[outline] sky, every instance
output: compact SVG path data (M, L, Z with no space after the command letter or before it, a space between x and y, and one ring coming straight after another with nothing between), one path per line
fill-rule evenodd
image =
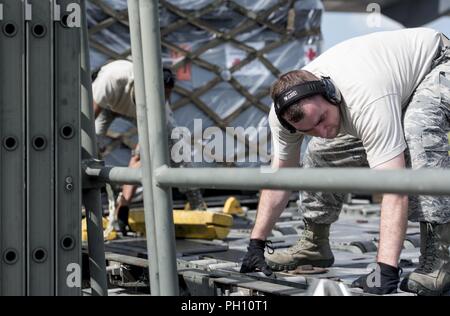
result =
M433 28L440 31L445 34L449 39L450 37L450 16L444 16L428 24L425 26Z
M378 16L379 20L374 20L374 16L369 13L355 13L333 12L325 12L322 21L322 29L324 40L324 44L323 51L324 51L338 43L350 38L375 32L401 29L403 26L394 20L382 15ZM438 19L424 26L441 31L448 37L450 37L450 17L446 16Z

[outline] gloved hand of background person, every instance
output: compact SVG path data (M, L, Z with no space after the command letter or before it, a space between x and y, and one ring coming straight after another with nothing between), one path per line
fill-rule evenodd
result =
M267 241L256 239L251 239L248 247L248 251L244 258L242 263L240 273L246 273L259 271L263 272L266 276L270 276L273 273L271 269L268 265L265 260L264 254L264 250L267 244ZM270 247L267 248L271 249Z

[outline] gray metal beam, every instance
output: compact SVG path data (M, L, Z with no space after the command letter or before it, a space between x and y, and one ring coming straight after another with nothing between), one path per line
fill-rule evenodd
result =
M438 10L439 14L444 15L449 15L450 13L450 0L440 0Z
M371 13L372 11L367 9L374 7L368 5L376 4L380 6L381 13L397 21L407 27L416 27L421 26L438 18L443 15L449 14L450 8L450 0L380 0L376 1L370 0L323 0L326 11L349 12L362 12Z
M142 181L144 192L144 206L148 256L151 293L154 297L160 295L160 285L157 246L157 237L155 224L154 203L152 190L153 184L150 156L148 132L147 110L145 88L144 63L141 43L142 39L140 25L139 0L128 0L128 7L130 26L130 31L134 71L135 89L135 94L140 152L141 163L143 176Z
M26 295L26 226L25 163L25 72L24 9L22 1L14 0L0 0L5 18L0 25L0 133L1 137L0 154L0 284L0 296L21 296Z
M159 0L140 0L139 4L145 80L145 91L147 108L148 131L150 146L150 158L152 171L164 165L169 165L168 140L166 125L166 120L163 77L162 72L160 28L159 21ZM157 250L159 267L161 295L178 295L179 289L176 260L175 243L175 236L172 211L171 187L160 188L153 180L152 188L154 200L156 233L157 237Z
M450 0L416 0L411 3L411 1L401 1L395 4L381 8L381 13L401 23L406 27L418 27L428 23L447 13L450 4Z
M217 189L240 189L244 190L275 189L281 189L331 192L378 193L406 193L426 195L450 195L450 171L441 169L413 170L390 170L382 171L365 168L320 168L314 169L284 168L274 172L256 168L168 168L164 166L154 171L154 176L158 186L165 187L197 187ZM140 183L141 174L139 169L111 167L105 167L101 169L89 169L86 174L101 181L119 183L125 182L135 184Z
M89 267L90 268L92 295L107 296L108 292L107 283L106 264L104 246L102 218L102 207L100 193L100 188L93 187L83 188L82 202L86 210L86 214L88 234ZM88 160L93 158L97 158L97 148L94 124L93 108L89 51L86 6L86 0L81 0L82 23L81 40L81 112L81 124L82 132L81 136L82 148L82 159Z
M292 168L283 168L273 173L262 171L265 169L235 168L186 168L178 169L163 167L153 172L158 185L165 187L175 186L180 187L205 187L217 189L240 189L244 190L261 189L282 189L333 192L346 192L363 193L367 192L380 193L407 193L427 195L450 195L450 170L389 170L383 171L358 168L351 169L331 168L310 169Z
M79 4L79 0L60 0L61 14L60 21L55 21L55 129L55 204L56 210L55 214L56 230L55 235L56 271L56 296L81 296L81 275L76 276L76 272L81 272L81 178L80 95L80 32L80 28L67 26L67 9L70 4Z
M322 0L326 11L349 12L367 12L367 8L369 4L374 3L378 4L383 8L397 4L404 0L380 0L376 1L370 0Z
M46 296L55 294L55 276L54 237L55 233L54 182L54 112L53 85L54 81L53 66L53 42L54 38L53 29L53 0L40 0L29 4L32 9L31 20L26 21L26 34L27 86L26 90L27 164L27 222L28 256L28 295L42 295Z
M137 169L125 167L117 167L107 166L102 168L98 168L93 166L88 166L84 168L85 174L93 180L114 184L134 184L138 185L142 184L142 169Z

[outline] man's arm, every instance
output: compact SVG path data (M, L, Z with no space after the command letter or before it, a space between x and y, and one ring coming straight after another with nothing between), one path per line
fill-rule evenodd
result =
M265 261L264 254L264 250L266 243L266 238L269 234L275 223L284 209L289 199L290 191L272 190L262 190L257 215L255 226L252 232L247 254L245 256L242 263L240 271L242 273L260 271L267 275L271 275L272 271ZM299 158L299 152L294 159L286 160L281 160L275 157L271 167L275 169L279 168L292 167L298 166Z
M94 118L97 119L97 118L103 109L94 101L93 103L94 113Z
M377 261L394 267L397 267L404 240L407 227L408 217L408 195L390 194L383 194L381 211L380 234L380 243ZM400 169L405 168L405 162L404 155L402 152L401 154L389 161L376 167L377 170Z
M262 190L257 213L256 221L251 236L252 239L256 239L265 240L271 231L276 222L287 205L291 192L292 191L280 190ZM300 158L298 153L295 157L289 160L281 160L275 157L271 168L278 169L276 168L298 167Z
M398 265L400 255L403 244L407 226L408 208L408 196L397 194L384 194L382 202L381 212L379 249L377 259L377 273L373 279L374 272L359 278L353 282L353 286L360 287L366 292L379 295L390 294L397 292L398 283L400 279ZM404 152L387 162L374 168L378 170L401 169L405 167Z
M241 267L240 272L244 273L253 272L258 270L267 275L271 275L272 271L265 260L264 254L264 250L266 246L266 239L280 215L283 211L289 199L290 191L278 190L262 190L257 213L255 225L252 231L248 251L243 260ZM269 125L271 129L272 135L273 156L272 167L275 171L279 168L294 167L298 166L300 158L300 145L304 135L298 133L292 134L283 127L278 120L273 106L269 115ZM288 159L280 159L281 156ZM276 172L272 174L276 177Z

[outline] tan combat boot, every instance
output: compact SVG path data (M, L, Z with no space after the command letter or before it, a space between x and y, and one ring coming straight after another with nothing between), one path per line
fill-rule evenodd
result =
M266 260L269 266L275 271L290 270L295 270L298 266L309 265L323 268L332 266L334 262L334 257L329 242L329 237L330 225L319 224L315 224L305 220L305 228L297 244L285 250L276 252L272 254L266 254Z
M423 296L439 296L450 290L450 261L449 256L450 234L450 223L441 225L426 223L421 223L420 227L421 237L421 255L419 261L419 267L401 282L400 288L402 291L414 293Z

